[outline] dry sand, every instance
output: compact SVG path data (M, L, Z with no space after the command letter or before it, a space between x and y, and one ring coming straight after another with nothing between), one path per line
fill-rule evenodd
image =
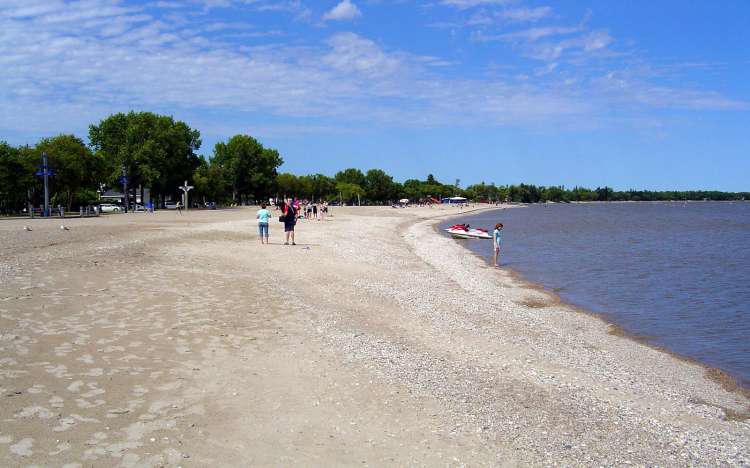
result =
M457 214L457 208L337 208L326 222L300 222L297 246L281 246L281 224L271 223L272 246L258 244L253 209L194 212L180 216L173 212L145 213L65 220L66 231L58 220L0 220L0 466L291 466L380 465L451 466L581 465L741 466L750 464L750 427L747 398L706 377L705 369L612 333L611 325L577 312L513 278L507 271L492 269L452 240L436 234L433 227L440 217Z

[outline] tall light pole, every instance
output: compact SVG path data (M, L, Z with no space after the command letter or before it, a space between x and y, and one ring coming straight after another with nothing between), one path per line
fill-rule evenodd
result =
M129 205L128 184L127 173L125 164L122 164L120 181L123 185L124 196L125 200L125 206L124 210L127 214Z
M49 206L49 178L48 157L46 152L43 152L42 155L43 168L44 188L44 216L47 217L50 215Z
M179 187L184 193L184 199L185 207L186 211L187 211L189 207L188 202L188 192L195 187L189 186L187 180L185 180L184 185Z
M44 209L43 216L46 217L50 215L49 202L49 177L54 176L54 172L49 168L48 161L48 157L46 152L43 152L41 156L42 156L42 164L39 169L35 174L36 176L43 177L44 193Z

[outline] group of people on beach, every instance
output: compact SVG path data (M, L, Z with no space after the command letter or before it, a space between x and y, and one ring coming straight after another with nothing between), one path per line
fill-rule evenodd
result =
M302 204L296 200L285 199L276 204L276 210L279 214L279 221L284 223L285 240L284 245L296 245L295 238L295 227L298 219L314 219L318 221L323 221L328 214L328 203L306 203ZM269 244L269 222L271 217L271 213L268 209L268 204L262 202L260 210L259 209L256 214L259 230L259 237L262 244Z
M285 240L284 245L296 245L295 238L295 228L298 218L300 218L300 204L287 199L277 204L277 209L280 214L279 220L284 223ZM258 221L259 237L262 244L269 244L269 225L271 214L266 203L262 203L260 208L257 212L256 217ZM498 262L500 255L502 244L502 237L503 223L496 223L492 236L493 252L493 262L495 267L499 266ZM328 211L328 206L325 204L308 204L304 207L307 219L316 219L320 222Z
M322 203L306 203L304 206L305 219L314 219L318 221L323 221L328 213L328 203L324 202Z
M276 206L276 210L280 213L279 220L284 223L285 240L284 245L296 245L294 234L294 230L299 216L299 205L295 206L296 205L289 200L280 201ZM269 244L269 225L271 213L268 209L268 205L264 201L256 214L256 218L258 221L259 237L262 244Z

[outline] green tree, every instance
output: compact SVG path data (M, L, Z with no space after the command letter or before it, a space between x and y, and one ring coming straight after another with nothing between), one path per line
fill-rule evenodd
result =
M176 121L170 116L164 116L146 112L131 112L127 114L120 113L109 116L98 124L89 126L89 137L92 147L105 157L109 169L108 182L115 184L124 168L128 175L129 187L150 187L153 196L176 194L180 185L191 177L200 165L200 159L195 153L201 146L200 133L181 121Z
M582 187L575 186L570 193L570 201L592 201L596 199L596 194L592 190Z
M382 170L378 169L372 169L367 172L365 178L366 195L370 200L382 202L392 200L396 195L396 186L392 177L387 174Z
M606 187L597 187L596 192L596 197L598 201L610 201L612 198L613 194L613 190L611 188L604 186Z
M29 192L33 190L35 183L34 177L35 167L35 161L26 153L21 151L17 148L10 146L5 141L0 141L0 213L7 214L19 212L24 208L28 200Z
M305 184L309 189L309 198L312 200L322 200L330 198L334 196L336 192L336 184L335 180L322 174L315 174L311 175L305 176L307 178Z
M360 169L353 168L349 168L335 174L334 177L336 183L342 182L351 184L355 184L361 187L365 187L367 183L365 176Z
M409 179L404 182L402 188L404 196L409 199L415 201L423 198L422 189L422 182L416 179Z
M210 164L201 157L200 165L193 175L193 184L195 188L195 193L190 197L207 202L212 202L225 203L231 200L231 191L228 186L219 166L214 164Z
M563 188L556 186L550 187L543 187L541 190L541 201L547 201L560 202L565 200L565 192Z
M34 148L34 153L38 157L44 152L48 157L49 165L55 173L55 177L51 178L52 195L57 202L64 203L67 210L71 210L79 195L85 196L88 200L92 197L91 192L96 190L104 175L105 165L102 157L94 155L81 139L72 135L59 135L55 137L42 139Z
M337 182L336 185L336 190L339 194L342 199L347 202L354 202L359 200L365 193L364 189L360 185L344 182Z
M469 186L464 191L465 196L469 199L477 201L489 201L493 202L503 200L499 198L499 189L493 184L486 185L483 181L482 183Z
M240 203L245 199L257 200L273 194L277 181L277 168L284 162L276 150L264 148L256 139L247 135L235 135L226 143L221 142L216 144L213 157L211 163L219 166L232 191L232 199Z
M426 180L422 181L414 179L409 179L404 182L402 191L405 196L412 200L417 200L430 197L438 199L445 197L456 195L457 190L455 186L442 184L438 181L430 174Z
M282 197L290 197L295 196L300 197L304 197L309 194L302 194L302 186L300 183L299 179L296 175L289 173L282 173L277 175L277 184L278 194Z

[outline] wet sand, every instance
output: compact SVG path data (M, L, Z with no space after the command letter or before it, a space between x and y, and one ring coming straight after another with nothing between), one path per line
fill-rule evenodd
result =
M430 208L333 208L334 217L322 222L300 222L297 246L281 246L282 225L271 223L271 246L259 245L253 209L194 212L180 216L173 212L142 213L63 221L69 230L60 229L60 220L2 220L0 228L0 466L53 466L442 465L459 466L573 464L741 465L750 463L748 400L707 377L703 368L613 334L606 323L573 311L539 291L524 286L505 271L492 269L454 242L435 233L434 224L459 210L452 207Z

